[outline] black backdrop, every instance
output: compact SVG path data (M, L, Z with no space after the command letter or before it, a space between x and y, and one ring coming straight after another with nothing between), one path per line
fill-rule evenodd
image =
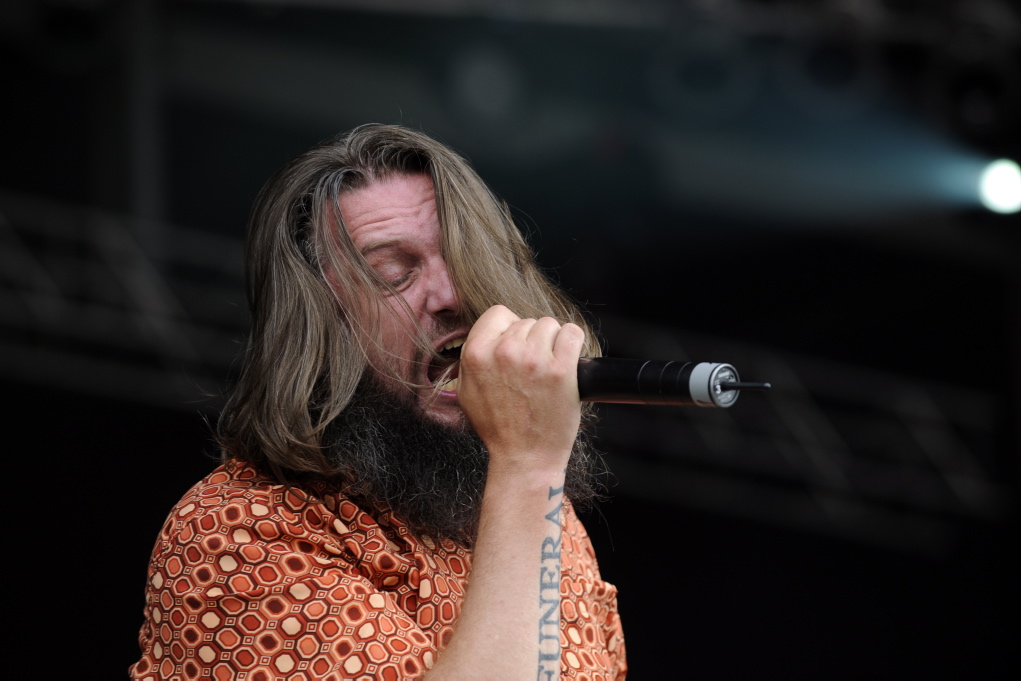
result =
M1019 274L1017 217L989 216L973 206L927 205L902 212L859 215L843 207L830 213L788 215L737 191L730 206L679 199L645 133L649 128L685 133L688 149L701 139L748 140L748 130L768 136L771 175L790 169L794 143L786 126L769 126L778 115L823 136L851 134L856 120L849 115L805 121L770 103L711 126L658 97L642 66L690 17L653 1L648 19L614 24L622 4L595 3L604 20L553 18L531 3L465 3L466 14L432 13L428 2L406 15L407 4L381 3L386 12L210 2L10 2L0 19L3 91L9 93L0 167L0 215L4 226L3 386L8 460L14 464L7 485L9 612L18 634L7 662L11 678L119 678L137 653L146 564L156 533L175 500L215 464L206 419L212 414L243 335L243 306L235 268L212 274L201 254L187 251L177 226L238 247L247 211L257 188L282 161L317 141L366 120L401 122L433 132L467 154L522 219L543 264L598 321L611 351L655 352L651 336L691 338L688 350L738 344L749 366L765 372L760 357L811 357L846 368L840 375L890 375L922 389L934 384L961 396L965 407L955 424L973 468L949 468L981 483L970 507L965 502L921 507L913 501L931 478L916 477L915 447L859 415L862 402L833 413L832 421L849 439L857 432L866 460L895 460L904 476L858 482L871 491L883 486L888 517L921 517L943 540L928 545L907 534L889 538L872 520L841 525L810 505L793 520L768 513L732 489L825 496L813 478L750 471L741 467L744 443L758 447L757 439L714 450L707 439L687 439L694 455L684 458L671 449L675 422L695 432L716 418L656 412L658 439L628 430L635 413L625 408L603 409L604 444L620 472L610 500L585 516L606 579L618 586L633 678L1015 678L1017 661ZM33 206L71 207L70 230L85 235L103 215L124 221L184 304L211 305L213 321L187 311L166 316L218 332L187 338L214 357L186 363L173 353L177 340L148 346L153 334L143 314L96 322L87 305L121 290L74 258L91 254L88 240L69 246L34 226L63 224L60 215ZM926 70L937 48L884 39L884 103L977 157L1021 156L1011 93L993 99L986 117L954 119L954 106L931 113ZM468 65L490 63L480 44L512 59L522 87L501 112L464 98L457 90L458 54ZM780 384L771 398L743 398L733 410L739 432L766 434L788 444L778 423L794 388ZM714 476L706 479L741 482L707 506L696 495L654 493L642 470ZM913 25L967 24L960 3L882 3L889 16ZM36 262L61 288L67 308L80 311L47 323L32 279L18 279L21 264ZM823 3L746 2L734 6L779 12ZM1017 43L1009 43L996 62L1009 71L1019 65ZM833 15L809 12L802 26L829 26ZM870 151L877 171L890 162L878 141ZM183 375L192 393L162 389ZM960 422L980 423L978 436L960 434ZM741 15L769 27L779 15Z

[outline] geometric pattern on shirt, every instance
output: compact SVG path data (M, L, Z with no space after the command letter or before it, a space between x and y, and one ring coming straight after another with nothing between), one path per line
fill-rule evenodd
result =
M231 462L216 469L184 496L171 512L158 537L149 567L143 625L139 635L142 657L130 670L133 679L204 679L264 681L275 679L403 679L420 677L452 635L471 568L471 553L449 541L438 543L413 537L399 518L387 513L373 515L339 494L308 487L284 488L243 464ZM565 504L562 546L561 676L592 681L623 678L626 666L614 587L600 580L591 543L569 505Z

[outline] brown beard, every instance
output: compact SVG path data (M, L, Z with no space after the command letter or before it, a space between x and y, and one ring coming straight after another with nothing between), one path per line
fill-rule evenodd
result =
M412 396L398 395L370 378L363 380L347 408L327 428L322 441L341 482L341 490L354 501L381 512L392 510L416 536L451 540L470 548L477 534L482 495L488 466L488 451L471 426L451 427L437 423L425 416ZM566 471L565 494L577 508L585 509L602 495L607 470L601 454L593 447L584 427L575 442Z

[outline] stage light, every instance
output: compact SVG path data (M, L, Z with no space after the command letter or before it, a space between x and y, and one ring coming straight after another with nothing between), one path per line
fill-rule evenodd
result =
M979 193L981 201L985 207L994 212L1007 214L1021 211L1021 168L1012 160L1002 159L990 163L982 173L979 186Z

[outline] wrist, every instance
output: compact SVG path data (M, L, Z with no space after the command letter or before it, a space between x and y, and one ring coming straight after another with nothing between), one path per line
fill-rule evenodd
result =
M490 449L490 454L487 475L487 486L496 485L512 487L524 491L529 489L544 490L551 486L555 488L562 486L565 478L566 465L570 454L569 450L552 454L529 452L525 455L516 455L496 450Z
M537 522L548 513L551 500L562 495L565 478L564 469L547 470L504 465L489 468L483 498L483 514L495 509L502 518L518 517L518 523L528 517L533 517Z

